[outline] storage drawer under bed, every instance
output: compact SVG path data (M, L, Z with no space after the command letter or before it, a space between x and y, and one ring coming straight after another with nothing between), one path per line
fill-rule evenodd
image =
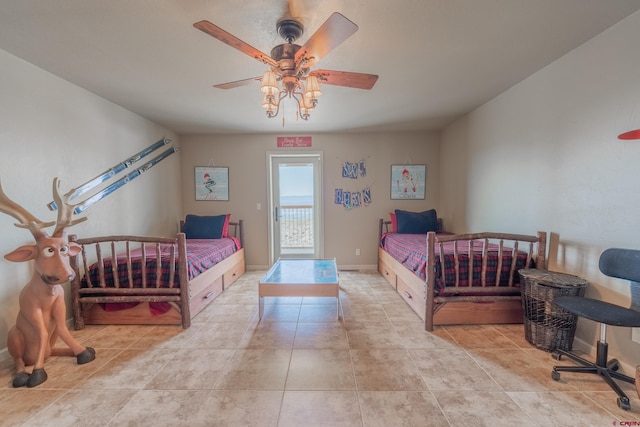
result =
M223 281L222 277L220 277L202 289L196 294L192 294L189 303L192 317L200 311L214 299L223 292Z
M405 282L399 275L396 279L397 285L397 292L409 305L418 315L418 316L424 320L426 306L424 296L424 285L420 286L419 288L409 283Z
M224 289L229 288L245 271L245 265L244 260L241 260L224 273L223 278L223 283Z
M389 258L388 254L379 247L379 260L378 271L387 281L394 289L397 289L397 283L396 274L387 262L387 258Z

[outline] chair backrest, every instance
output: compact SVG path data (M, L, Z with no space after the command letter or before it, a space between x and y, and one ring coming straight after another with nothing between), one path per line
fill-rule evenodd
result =
M599 268L602 273L608 276L618 278L625 279L630 281L630 289L631 299L630 308L640 312L640 250L613 248L605 250L601 255L599 261Z
M605 250L601 255L599 261L599 267L601 272L607 276L625 279L635 282L640 282L640 250L612 248Z

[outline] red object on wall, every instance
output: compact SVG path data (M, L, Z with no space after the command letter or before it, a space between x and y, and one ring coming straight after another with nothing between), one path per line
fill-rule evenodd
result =
M640 139L640 129L636 129L636 130L629 131L621 134L618 137L618 139L625 140L631 140Z
M277 137L277 147L281 148L284 147L312 147L312 136L303 136L301 137Z

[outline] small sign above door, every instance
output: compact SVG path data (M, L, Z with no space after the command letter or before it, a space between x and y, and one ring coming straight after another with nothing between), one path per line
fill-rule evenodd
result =
M280 148L303 147L312 147L312 136L299 136L297 137L277 137L277 147Z

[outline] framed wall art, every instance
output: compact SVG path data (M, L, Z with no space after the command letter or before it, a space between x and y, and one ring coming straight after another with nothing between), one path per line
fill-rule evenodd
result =
M221 201L229 201L229 167L195 166L195 200Z
M396 200L425 199L426 177L426 165L391 165L391 173L390 194L392 200Z

